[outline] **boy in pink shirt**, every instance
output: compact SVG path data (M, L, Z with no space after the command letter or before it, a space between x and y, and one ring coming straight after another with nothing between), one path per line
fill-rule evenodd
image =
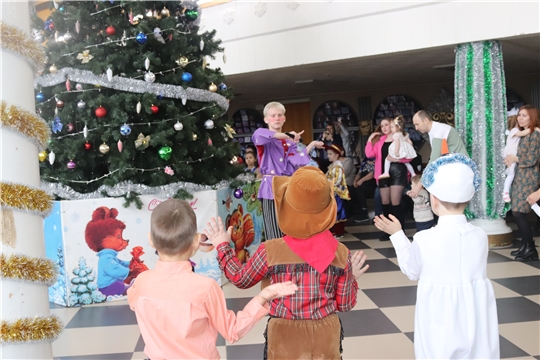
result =
M269 310L268 301L278 297L292 295L298 287L290 282L279 283L265 288L236 315L226 308L225 295L215 280L193 273L189 259L198 249L200 236L197 232L196 215L186 200L170 199L159 204L154 210L151 217L150 245L158 251L159 259L154 269L141 273L127 293L129 306L136 314L137 321L145 344L144 354L153 360L162 359L220 359L216 346L217 331L231 344L243 337Z

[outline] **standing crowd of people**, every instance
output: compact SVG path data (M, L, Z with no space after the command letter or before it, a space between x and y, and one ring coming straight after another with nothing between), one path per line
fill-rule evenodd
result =
M369 268L363 251L350 252L338 239L343 236L346 219L357 211L353 221L362 222L369 216L366 198L373 193L376 215L373 222L385 235L381 240L390 240L395 249L401 271L417 284L414 344L416 358L500 358L497 310L493 288L486 274L488 247L487 234L480 228L469 223L463 213L481 184L478 166L468 156L465 145L452 126L433 121L426 111L418 111L412 119L416 130L429 136L432 156L422 174L409 164L417 157L404 129L403 118L384 118L367 140L364 159L358 171L344 149L343 139L329 125L321 138L303 146L298 143L303 131L284 133L285 109L281 103L271 102L264 109L264 120L268 127L258 129L253 135L254 148L246 152L246 169L262 180L258 196L262 203L265 240L244 264L239 261L231 245L231 228L225 228L221 218L212 218L203 233L217 250L217 261L226 278L238 288L245 289L261 284L262 291L237 314L227 310L223 293L216 283L193 272L189 260L199 246L201 235L197 233L195 214L186 201L171 199L160 203L152 213L150 243L158 251L159 259L155 269L142 273L128 291L129 305L135 312L146 345L145 354L153 359L180 358L219 359L215 343L218 331L229 343L239 340L265 315L270 315L264 334L265 340L264 359L341 359L343 328L336 312L348 312L356 305L359 279ZM527 215L540 199L540 138L538 109L527 105L519 109L509 136L504 162L513 178L501 196L512 204L512 213L522 239L522 246L513 253L518 261L537 260L538 256ZM417 232L411 242L403 231L404 215L402 203L405 195L413 200ZM309 166L313 150L324 152L322 167Z

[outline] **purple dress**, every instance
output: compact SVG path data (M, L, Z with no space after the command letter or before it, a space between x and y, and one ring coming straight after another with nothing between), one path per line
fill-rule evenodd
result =
M309 163L310 158L307 153L305 147L302 151L297 149L297 144L291 139L281 140L274 138L275 131L264 128L259 128L254 133L252 138L258 152L259 167L260 171L263 176L257 198L273 200L274 198L272 190L272 176L291 176L296 169Z

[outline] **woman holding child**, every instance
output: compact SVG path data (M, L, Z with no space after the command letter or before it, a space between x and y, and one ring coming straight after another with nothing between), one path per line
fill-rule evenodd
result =
M403 223L404 221L404 215L401 206L401 201L404 189L407 185L407 169L404 163L412 161L409 159L396 159L388 156L388 150L393 140L391 133L391 118L384 118L379 124L382 131L372 133L368 139L365 149L365 153L366 157L375 157L375 167L374 176L380 190L383 212L385 216L392 214ZM386 158L391 162L389 172L390 178L380 179ZM384 234L380 239L382 241L389 241L388 235Z
M539 163L540 153L540 133L534 129L538 126L539 120L538 109L530 105L525 105L519 110L517 119L520 130L529 129L531 133L522 137L519 142L517 155L507 155L504 161L505 165L509 167L516 162L515 175L511 189L511 196L512 212L520 234L522 238L522 244L519 249L511 253L517 261L526 261L538 259L538 253L536 249L531 227L527 220L527 214L532 210L526 198L538 188L540 183Z

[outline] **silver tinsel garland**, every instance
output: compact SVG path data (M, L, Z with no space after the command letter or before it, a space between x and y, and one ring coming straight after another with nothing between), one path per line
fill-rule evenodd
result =
M107 88L134 93L150 93L168 98L183 99L204 102L216 102L226 112L229 107L229 103L227 99L221 95L210 91L194 88L189 88L185 89L181 86L168 84L150 83L143 80L139 80L117 76L114 76L110 82L105 74L98 76L90 71L71 68L63 68L54 73L40 76L35 78L34 83L35 89L39 86L48 87L56 85L64 82L68 79L80 83L95 85Z
M505 142L506 118L506 103L502 51L498 41L480 42L458 45L456 49L455 96L455 111L456 127L467 148L471 157L478 165L482 179L482 186L468 206L475 219L496 219L504 215L505 204L502 198L505 177L504 172L505 168L502 155Z
M230 186L230 181L224 180L214 185L203 185L185 182L179 182L162 186L152 187L140 184L135 184L129 181L125 181L113 186L108 186L104 185L100 187L95 191L91 193L78 193L70 187L59 183L52 183L44 181L41 182L41 189L53 197L55 196L67 200L77 200L94 199L106 197L118 197L128 195L135 193L139 195L155 195L161 198L167 198L175 196L179 190L184 190L190 193L211 190L215 190ZM252 183L255 179L252 173L239 175L235 178L243 183Z

